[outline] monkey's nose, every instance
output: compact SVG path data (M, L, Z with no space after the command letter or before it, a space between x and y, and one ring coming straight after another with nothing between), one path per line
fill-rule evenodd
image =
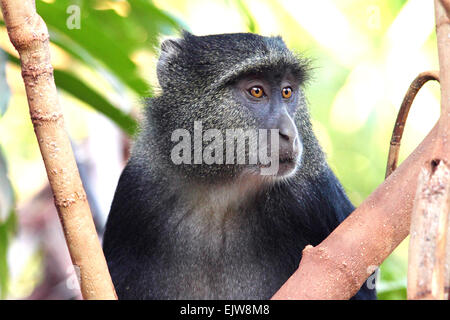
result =
M281 137L282 138L288 141L290 141L292 138L292 136L288 133L287 132L283 132L280 130L279 129L279 134Z
M294 139L296 138L297 134L294 123L293 122L291 118L286 114L280 117L278 125L279 133L280 137L284 140L291 143L295 142Z

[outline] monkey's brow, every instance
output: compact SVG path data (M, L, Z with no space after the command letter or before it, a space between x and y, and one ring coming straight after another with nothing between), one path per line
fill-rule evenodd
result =
M240 81L247 80L258 80L268 82L269 84L280 83L286 80L292 83L293 87L301 84L303 77L298 77L295 73L288 69L289 70L275 70L255 71L251 71L245 72L239 75L235 78L229 81L230 84L234 84Z

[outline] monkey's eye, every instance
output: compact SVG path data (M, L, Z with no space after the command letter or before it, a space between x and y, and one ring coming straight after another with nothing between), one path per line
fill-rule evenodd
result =
M253 97L260 98L264 95L264 90L259 86L254 86L256 87L252 87L249 91L249 92Z
M292 95L292 88L290 87L286 87L282 89L282 94L283 98L287 99L291 97Z

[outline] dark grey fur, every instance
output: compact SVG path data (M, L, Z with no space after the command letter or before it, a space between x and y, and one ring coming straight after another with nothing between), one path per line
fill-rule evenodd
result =
M261 121L239 105L233 95L233 82L247 74L276 74L291 73L301 85L307 77L307 64L288 50L280 37L264 37L253 34L229 34L198 37L185 33L181 39L164 41L157 69L158 78L162 91L159 96L148 100L145 120L129 161L120 179L107 223L104 239L104 250L119 299L269 299L297 268L303 248L308 244L317 245L354 209L327 163L312 130L305 99L300 89L294 120L304 148L300 167L293 176L264 183L255 178L241 178L242 166L174 165L170 159L170 151L174 144L170 140L172 131L178 128L192 129L194 120L201 120L205 129L248 128L261 127ZM358 292L357 298L375 298L375 292L364 287Z

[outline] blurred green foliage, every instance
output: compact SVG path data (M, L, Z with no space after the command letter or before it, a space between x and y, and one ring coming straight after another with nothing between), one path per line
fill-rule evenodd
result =
M2 147L0 149L0 299L5 298L8 290L9 276L9 270L7 260L8 247L16 229L17 220L14 207L15 203L14 194L11 184L8 177L6 161L3 155Z
M138 68L131 58L132 54L138 49L145 48L154 51L157 47L158 35L170 33L182 27L175 19L154 6L151 2L143 0L129 1L129 11L126 17L120 15L112 9L100 10L95 7L96 1L68 1L60 0L49 3L37 0L36 7L38 12L47 24L52 42L66 52L71 58L98 72L103 72L109 74L105 78L114 83L128 88L140 96L147 96L152 94L151 88L138 72ZM104 114L119 125L125 132L132 135L137 128L135 120L127 114L79 75L73 70L62 70L55 68L55 85ZM71 24L68 18L71 14L76 15L80 12L79 25ZM18 58L10 57L12 62L19 64ZM70 11L71 6L75 6L80 11Z

